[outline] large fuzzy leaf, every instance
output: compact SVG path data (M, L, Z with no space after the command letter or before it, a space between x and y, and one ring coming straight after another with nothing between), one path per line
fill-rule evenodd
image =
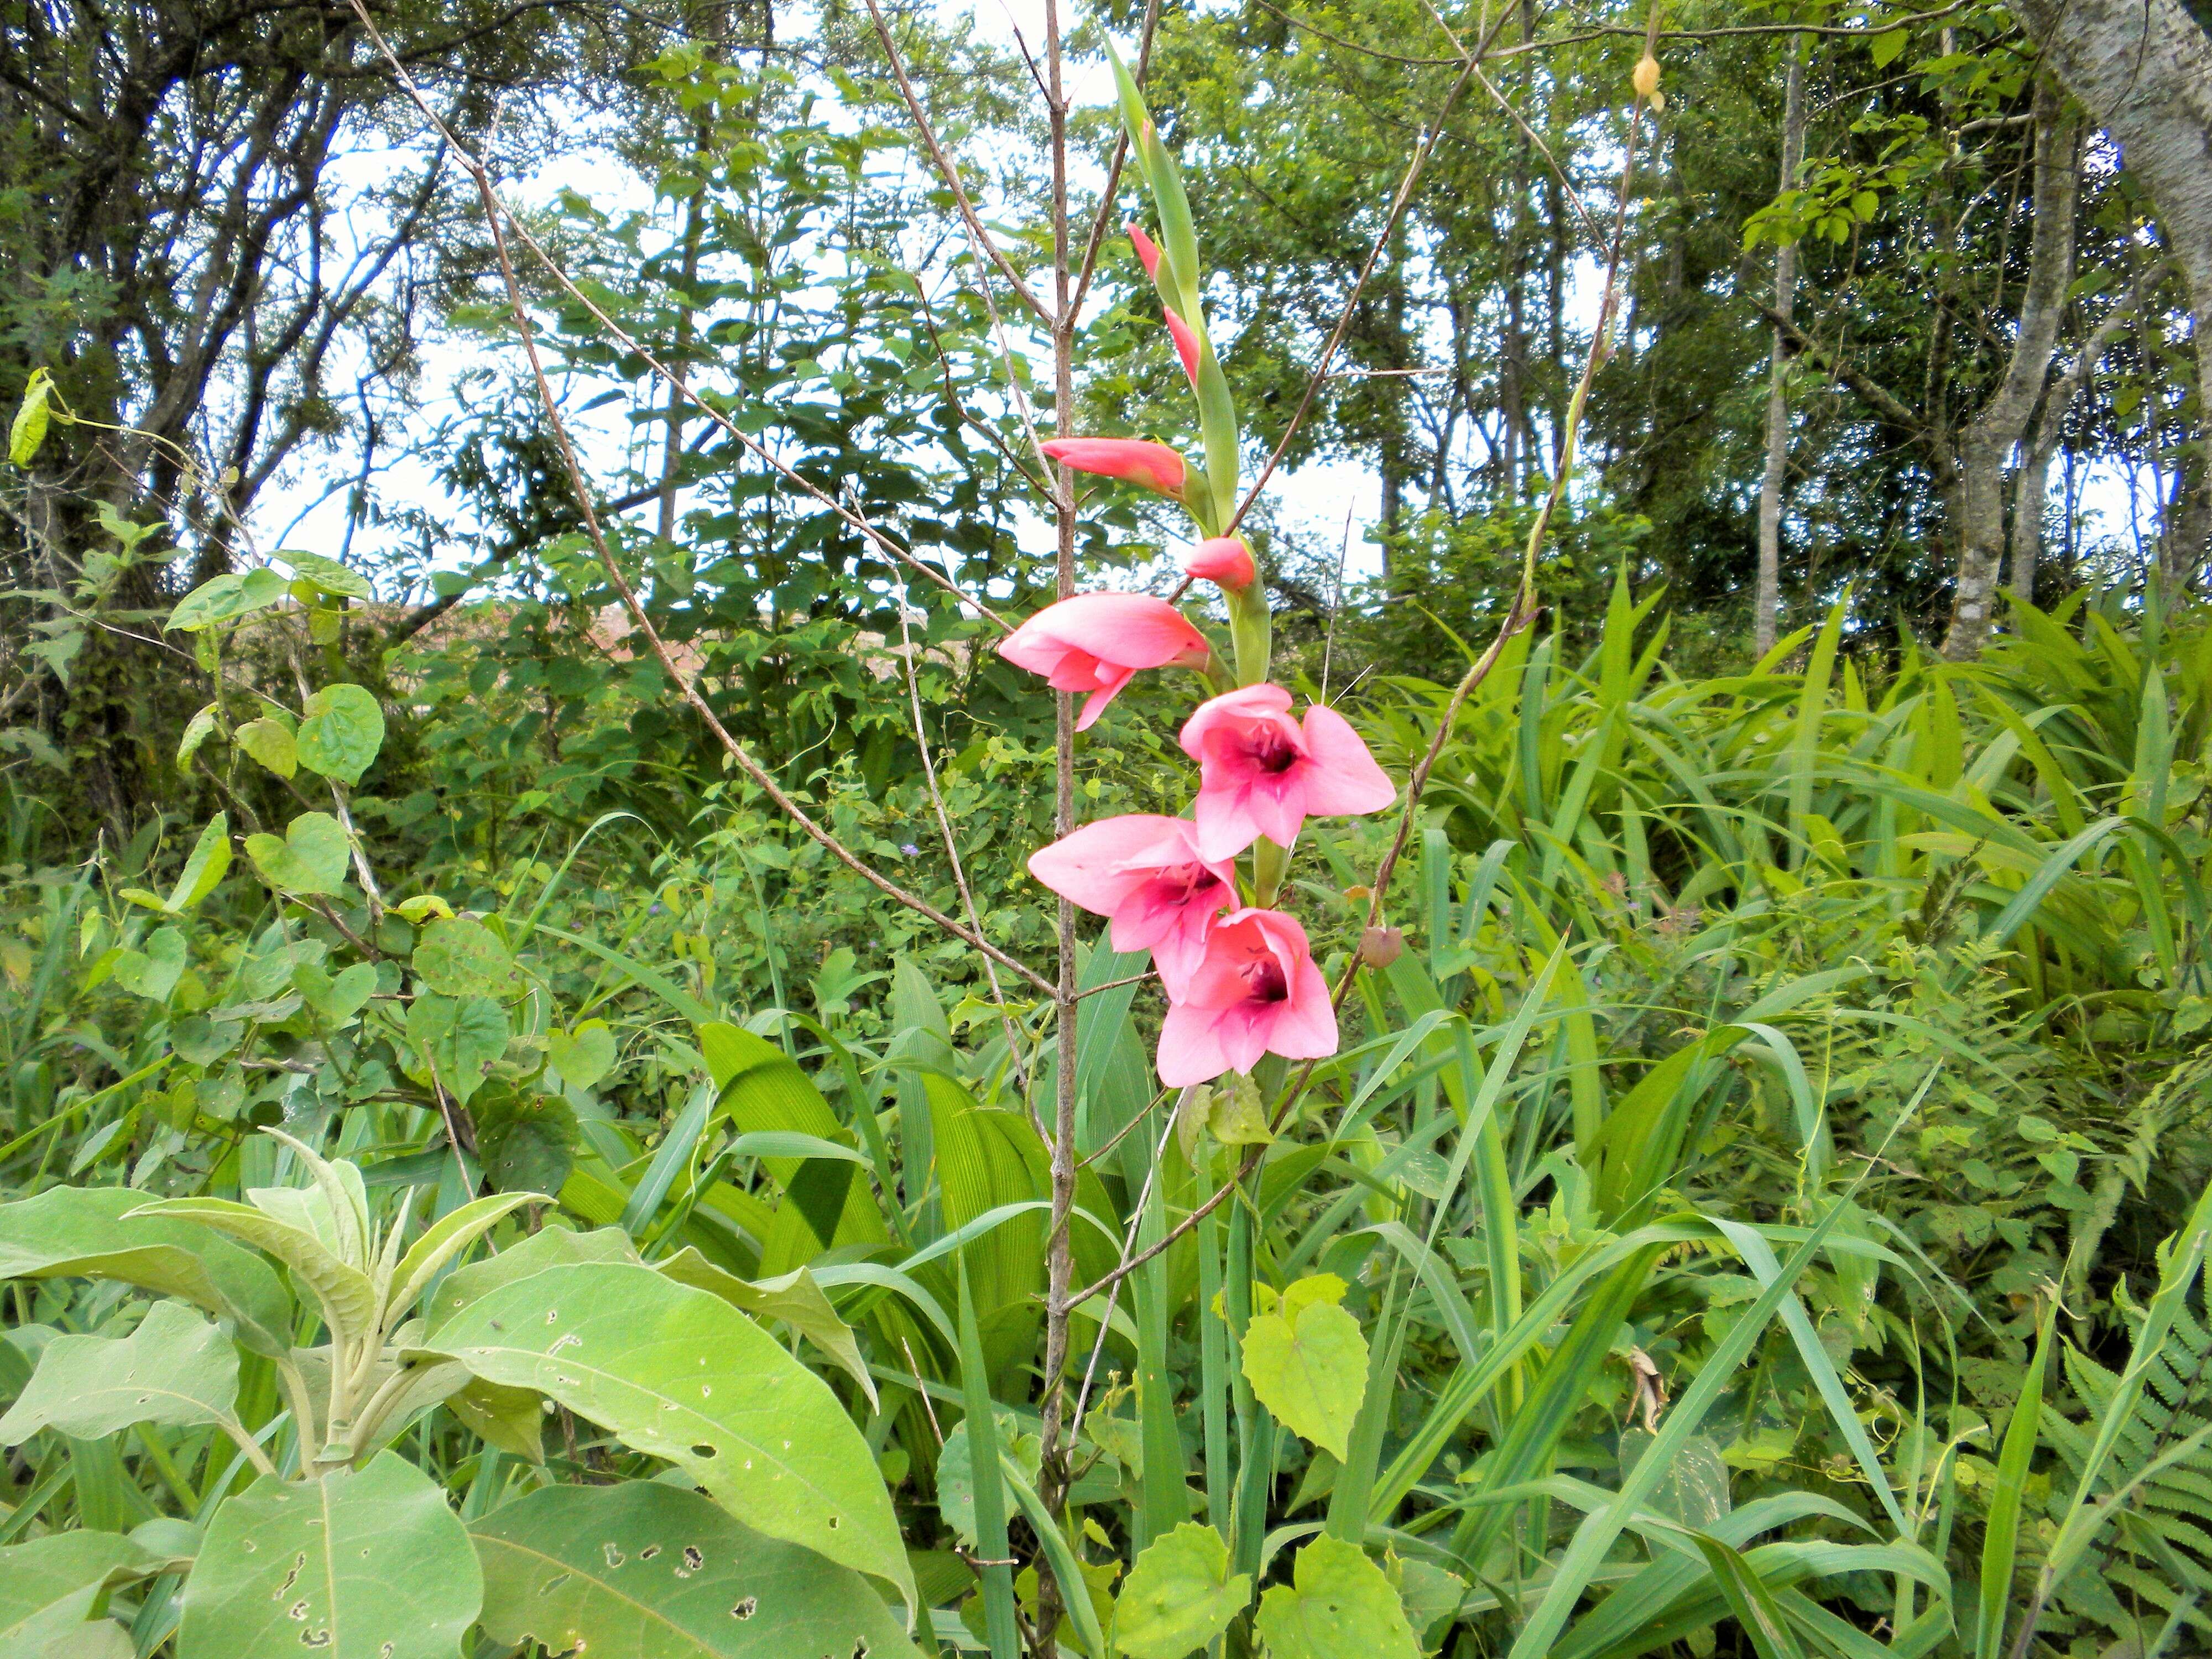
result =
M77 1529L0 1550L0 1651L15 1659L126 1659L133 1649L121 1627L108 1621L88 1622L107 1588L159 1571L163 1562L129 1538L112 1533Z
M217 1507L182 1594L178 1659L240 1659L296 1652L337 1659L459 1659L461 1641L482 1607L483 1580L466 1530L429 1477L392 1452L384 1452L361 1470L341 1469L305 1483L265 1479Z
M240 1340L257 1352L277 1356L289 1350L290 1302L276 1274L258 1258L195 1223L147 1213L144 1194L127 1188L56 1188L27 1200L0 1206L0 1279L80 1276L115 1279L182 1299L236 1322Z
M675 1282L641 1264L590 1263L552 1267L495 1288L443 1321L431 1340L489 1382L536 1389L611 1431L635 1449L673 1462L720 1504L761 1529L891 1582L913 1601L913 1582L888 1494L866 1444L826 1383L803 1367L771 1337L718 1296Z
M338 1257L314 1231L277 1218L252 1205L213 1198L185 1198L149 1203L133 1213L191 1221L252 1243L283 1262L320 1302L329 1322L349 1336L365 1334L374 1320L376 1297L368 1275Z
M514 1644L533 1638L552 1653L616 1653L631 1659L808 1659L864 1651L878 1659L905 1659L917 1651L866 1580L810 1551L757 1534L694 1492L661 1482L644 1481L603 1487L556 1486L534 1492L477 1522L472 1529L485 1577L484 1627L495 1643Z
M49 1426L78 1438L94 1439L143 1422L182 1426L231 1421L240 1374L236 1349L218 1327L178 1300L155 1304L136 1331L121 1339L76 1334L57 1337L45 1346L32 1381L0 1422L0 1445L14 1445Z

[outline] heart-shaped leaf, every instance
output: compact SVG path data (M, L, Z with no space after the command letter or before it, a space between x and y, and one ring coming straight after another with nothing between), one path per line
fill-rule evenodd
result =
M413 971L433 990L448 996L497 995L509 989L514 974L513 959L500 939L481 922L466 916L434 921L424 930L413 952Z
M441 1323L431 1340L489 1382L536 1389L611 1431L635 1449L673 1462L725 1508L767 1532L897 1586L911 1607L916 1601L912 1575L889 1496L868 1446L836 1395L764 1331L717 1297L676 1283L642 1264L589 1263L551 1267L493 1290Z
M340 1468L310 1482L264 1479L218 1506L182 1594L178 1659L242 1659L247 1656L299 1651L337 1659L454 1659L483 1603L483 1577L468 1534L436 1483L388 1450L358 1471Z
M285 596L288 584L279 574L264 567L241 573L223 573L197 586L175 606L165 625L165 631L198 631L230 621L275 603Z
M486 1178L501 1192L558 1193L571 1171L579 1129L574 1110L559 1097L501 1091L488 1097L480 1096L475 1109L477 1149Z
M297 735L297 756L300 765L351 787L357 782L380 750L386 731L384 714L375 697L362 687L348 682L322 687L308 699Z
M457 999L425 994L417 996L409 1010L407 1033L424 1064L434 1070L445 1088L464 1103L481 1087L493 1062L503 1055L512 1031L507 1015L497 1002L480 995Z
M1230 1572L1226 1542L1214 1528L1187 1521L1154 1540L1139 1556L1115 1604L1113 1644L1129 1659L1177 1659L1212 1642L1251 1601L1251 1577Z
M299 763L295 736L290 729L274 719L262 716L239 726L234 735L234 743L268 770L288 780L295 775Z
M1348 1437L1364 1393L1369 1351L1357 1321L1337 1304L1346 1287L1334 1274L1316 1274L1290 1285L1276 1306L1255 1315L1247 1328L1242 1369L1261 1401L1285 1425L1340 1459L1348 1454Z
M307 894L334 894L342 887L351 848L345 832L334 817L315 811L293 818L283 839L264 833L248 836L245 844L249 857L270 884L283 891Z
M548 1058L564 1082L580 1089L588 1089L611 1071L617 1054L614 1036L604 1020L585 1021L570 1032L551 1031L547 1037Z
M1383 1572L1356 1546L1325 1535L1314 1539L1297 1556L1291 1585L1277 1584L1262 1595L1255 1628L1269 1659L1340 1659L1354 1653L1364 1659L1418 1659L1420 1651L1400 1600Z
M618 1653L634 1659L817 1659L817 1656L864 1653L883 1659L915 1659L916 1650L881 1600L861 1577L812 1553L754 1532L693 1492L653 1481L606 1486L556 1486L539 1490L477 1522L471 1529L485 1574L484 1626L494 1643L506 1648L534 1638L549 1653Z
M291 568L298 575L325 592L335 596L365 599L371 597L373 590L367 578L341 562L316 553L289 549L278 550L276 556Z
M143 950L125 950L115 959L112 970L114 980L123 989L157 1003L166 1002L179 980L186 963L186 945L184 933L175 927L160 927L145 940Z

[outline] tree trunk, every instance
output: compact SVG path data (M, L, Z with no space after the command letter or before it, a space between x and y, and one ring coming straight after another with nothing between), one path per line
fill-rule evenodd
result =
M2066 106L2066 94L2047 76L2039 82L2034 97L2034 159L2029 269L2022 290L2014 345L2002 380L1967 428L1960 447L1959 562L1951 619L1942 647L1944 656L1957 662L1977 657L1988 636L2005 543L2005 471L2042 395L2072 278L2079 186L2078 122Z
M2083 344L2074 362L2051 383L2038 418L2014 487L2010 573L2012 591L2023 601L2035 602L2051 467L2062 441L2064 421L2075 397L2094 372L2112 342L2136 313L2164 271L2164 261L2155 261L2137 275L2127 294L2118 299Z
M2212 38L2193 19L2185 0L2010 0L2010 8L2040 47L2049 67L2117 143L2126 166L2155 204L2159 225L2189 294L2200 396L2197 440L2185 474L2193 500L2212 500ZM2203 568L2212 512L2186 514L2190 547L2177 532L2161 562L2185 576Z
M1759 505L1757 581L1754 622L1754 653L1761 658L1771 649L1778 635L1779 609L1779 537L1788 447L1787 361L1784 328L1779 324L1773 327L1765 432L1765 457ZM1785 191L1794 188L1802 159L1804 137L1803 40L1793 40L1787 68L1779 188ZM1774 313L1786 323L1794 315L1796 246L1785 241L1777 247L1774 296Z

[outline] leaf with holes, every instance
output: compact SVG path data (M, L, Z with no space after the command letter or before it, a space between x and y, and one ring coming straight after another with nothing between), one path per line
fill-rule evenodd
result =
M155 1303L132 1334L113 1339L91 1335L63 1335L52 1340L40 1352L36 1372L0 1423L0 1445L15 1445L49 1426L76 1438L93 1439L143 1423L181 1426L229 1423L238 1392L239 1365L235 1347L216 1326L179 1300Z
M1348 1437L1364 1393L1369 1356L1366 1343L1356 1319L1337 1304L1346 1286L1334 1274L1311 1275L1288 1286L1275 1306L1255 1314L1248 1327L1243 1358L1243 1373L1259 1399L1284 1425L1341 1460L1347 1455Z
M375 696L360 685L342 682L323 687L308 697L296 736L297 763L349 787L357 783L381 749L386 730L385 717Z
M480 921L466 917L435 921L424 932L413 953L413 970L432 990L449 996L495 995L509 989L514 973L513 960L504 943Z
M1308 1543L1295 1560L1293 1584L1273 1586L1262 1597L1254 1628L1270 1659L1340 1659L1354 1653L1363 1659L1418 1659L1420 1651L1399 1598L1384 1573L1354 1545L1322 1535Z
M182 1594L178 1659L228 1659L300 1651L333 1659L455 1659L483 1601L483 1579L468 1534L436 1484L395 1454L385 1451L361 1470L340 1469L308 1482L264 1479L217 1508Z
M75 1276L113 1279L184 1299L211 1313L235 1321L240 1340L258 1352L281 1356L290 1351L291 1304L276 1274L258 1257L196 1223L143 1213L145 1194L126 1188L56 1188L27 1200L0 1206L0 1279Z
M1130 1659L1177 1659L1212 1642L1250 1601L1252 1581L1249 1574L1230 1574L1226 1542L1213 1527L1186 1522L1155 1540L1139 1555L1115 1605L1113 1645Z
M552 1267L494 1289L444 1321L432 1340L486 1381L536 1389L611 1431L635 1449L672 1462L718 1502L763 1530L896 1584L913 1605L915 1586L890 1502L868 1447L834 1393L760 1328L717 1296L677 1283L641 1264L591 1263Z
M750 1530L696 1493L656 1481L609 1486L557 1486L540 1490L479 1520L471 1528L485 1577L484 1630L495 1644L512 1645L532 1638L551 1653L618 1653L630 1659L811 1659L863 1652L876 1659L910 1659L917 1651L866 1580L813 1553Z

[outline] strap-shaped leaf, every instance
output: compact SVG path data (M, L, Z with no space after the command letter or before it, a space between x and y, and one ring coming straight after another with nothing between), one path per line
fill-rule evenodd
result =
M440 1270L514 1209L527 1202L553 1202L547 1194L522 1192L499 1194L480 1198L453 1211L433 1224L400 1260L386 1297L383 1317L386 1327L405 1312L428 1288Z
M236 1323L240 1340L256 1352L277 1356L289 1351L292 1306L277 1276L260 1259L195 1223L146 1213L144 1194L127 1188L60 1187L21 1202L0 1206L0 1279L70 1276L111 1279L185 1300Z
M811 1659L864 1651L877 1659L914 1659L916 1650L866 1580L813 1553L753 1532L696 1493L659 1482L633 1482L609 1487L559 1486L540 1490L484 1517L471 1528L485 1576L484 1627L495 1643L515 1645L532 1638L551 1653L617 1653L633 1659Z
M161 1200L132 1212L132 1215L170 1218L192 1221L250 1243L282 1261L317 1297L333 1327L350 1338L367 1334L376 1315L374 1287L367 1274L337 1257L314 1234L277 1219L250 1205L211 1197Z
M454 1659L482 1605L483 1579L467 1533L437 1485L395 1454L385 1451L361 1470L340 1469L307 1483L265 1479L218 1507L182 1594L178 1659L224 1659L295 1652L336 1659Z
M46 1345L30 1382L0 1422L0 1444L16 1445L46 1427L82 1439L97 1438L143 1422L182 1426L232 1423L240 1375L236 1349L218 1327L179 1301L166 1300L155 1304L132 1334L113 1339L93 1335L63 1335Z
M496 1288L443 1322L431 1340L489 1382L536 1389L612 1431L633 1448L674 1462L718 1502L762 1530L892 1583L914 1603L914 1583L888 1493L866 1443L827 1384L804 1368L770 1336L720 1297L674 1282L641 1264L590 1263L553 1267Z

